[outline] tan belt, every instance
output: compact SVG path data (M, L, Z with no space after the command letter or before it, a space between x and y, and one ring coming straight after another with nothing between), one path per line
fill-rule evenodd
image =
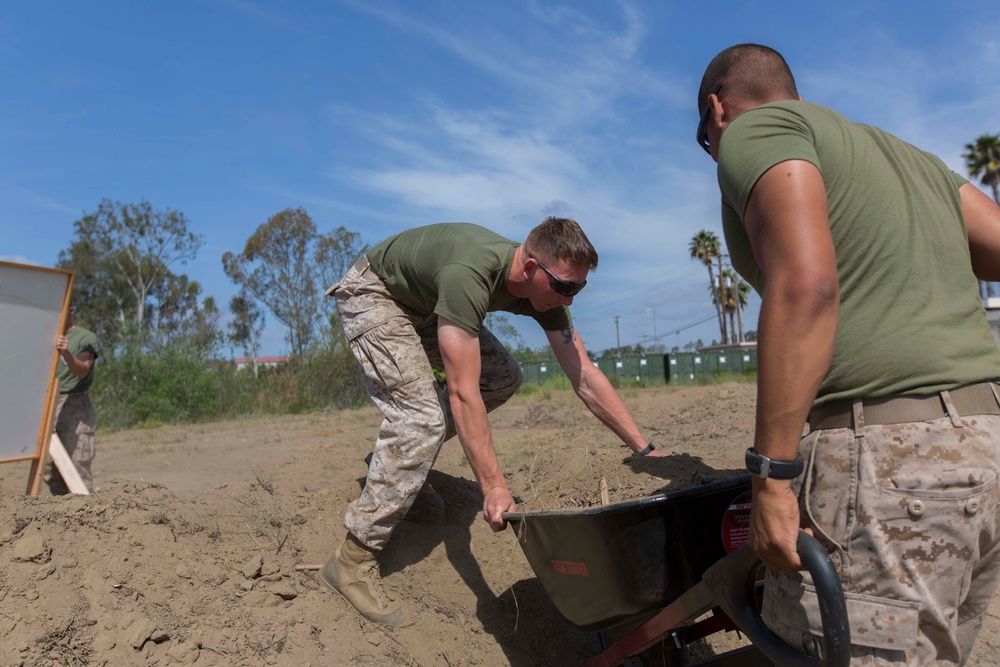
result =
M366 255L362 255L351 268L361 274L363 274L369 267L369 263ZM330 287L324 292L325 296L332 297L343 282L343 277L342 279Z
M362 255L355 263L352 267L357 271L363 273L365 269L369 266L369 261L366 255Z
M925 396L904 396L868 399L862 399L864 425L881 425L934 420L948 416L942 392ZM947 392L959 416L984 415L1000 415L1000 395L993 383L986 382L962 387ZM808 420L809 431L840 428L851 428L853 424L853 399L842 399L815 408L810 412Z

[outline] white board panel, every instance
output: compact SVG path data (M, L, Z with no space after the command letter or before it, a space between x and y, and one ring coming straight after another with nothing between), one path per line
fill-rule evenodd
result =
M46 415L48 398L54 375L55 343L59 334L72 272L0 262L0 461L36 456L42 422Z

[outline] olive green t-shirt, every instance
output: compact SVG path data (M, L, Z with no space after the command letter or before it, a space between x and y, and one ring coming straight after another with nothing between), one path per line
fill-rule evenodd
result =
M98 343L95 333L79 326L75 326L65 335L68 340L68 351L77 358L82 352L87 351L92 352L95 362L92 366L89 373L82 379L73 374L60 355L56 374L60 385L60 394L81 393L88 390L92 383L98 355Z
M830 228L836 252L841 304L833 361L818 394L816 405L835 399L913 394L918 395L1000 378L1000 353L989 329L972 267L958 189L967 181L948 169L941 160L874 127L853 123L831 109L797 100L764 105L740 114L726 129L720 142L718 175L722 198L724 232L735 269L760 293L764 285L743 222L743 213L755 183L770 167L787 160L805 160L822 172L828 201Z
M508 291L508 279L516 248L521 245L480 226L468 223L440 223L407 230L380 243L367 253L371 268L383 281L392 295L405 305L422 314L434 313L451 321L470 333L478 334L487 312L502 311L533 317L546 330L553 331L568 328L571 322L568 308L562 306L546 311L535 310L528 299L511 296Z

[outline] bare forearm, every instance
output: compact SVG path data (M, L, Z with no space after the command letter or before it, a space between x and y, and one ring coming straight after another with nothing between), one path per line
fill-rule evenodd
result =
M571 327L561 332L547 332L550 344L562 368L573 385L575 392L592 414L623 441L633 452L640 452L647 448L648 443L605 375L589 360L582 340Z
M758 181L745 210L745 221L757 261L765 278L759 322L757 425L754 444L759 453L774 459L787 460L794 457L808 412L831 362L839 314L839 282L835 251L829 225L824 183L817 166L803 161L788 161L772 167Z
M639 452L645 449L648 443L611 384L603 374L595 371L584 377L577 389L577 394L593 415L635 452Z
M818 389L829 368L832 357L839 310L839 298L835 285L827 289L804 293L795 287L779 284L770 286L763 301L759 323L757 423L755 437L755 447L759 453L777 460L792 460L796 454L803 427Z
M79 379L84 379L89 373L92 367L93 361L89 359L87 360L82 360L76 357L67 350L60 350L60 354L67 365L71 373Z
M497 458L485 407L481 399L465 401L460 398L453 396L451 400L452 413L454 418L459 439L474 475L484 495L492 488L497 487L506 488L506 483Z

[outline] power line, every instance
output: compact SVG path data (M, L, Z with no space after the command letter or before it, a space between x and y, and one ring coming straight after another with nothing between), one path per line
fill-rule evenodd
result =
M613 304L618 304L625 300L633 298L645 292L658 287L668 287L674 284L671 278L678 274L692 273L704 265L696 264L678 267L675 270L648 280L633 281L633 288L626 290L617 290L600 300L587 302L586 305L575 305L571 308L575 314L585 313L600 309Z
M717 313L708 316L703 319L696 321L660 335L660 338L672 335L678 334L682 331L704 323L716 318L718 317Z

